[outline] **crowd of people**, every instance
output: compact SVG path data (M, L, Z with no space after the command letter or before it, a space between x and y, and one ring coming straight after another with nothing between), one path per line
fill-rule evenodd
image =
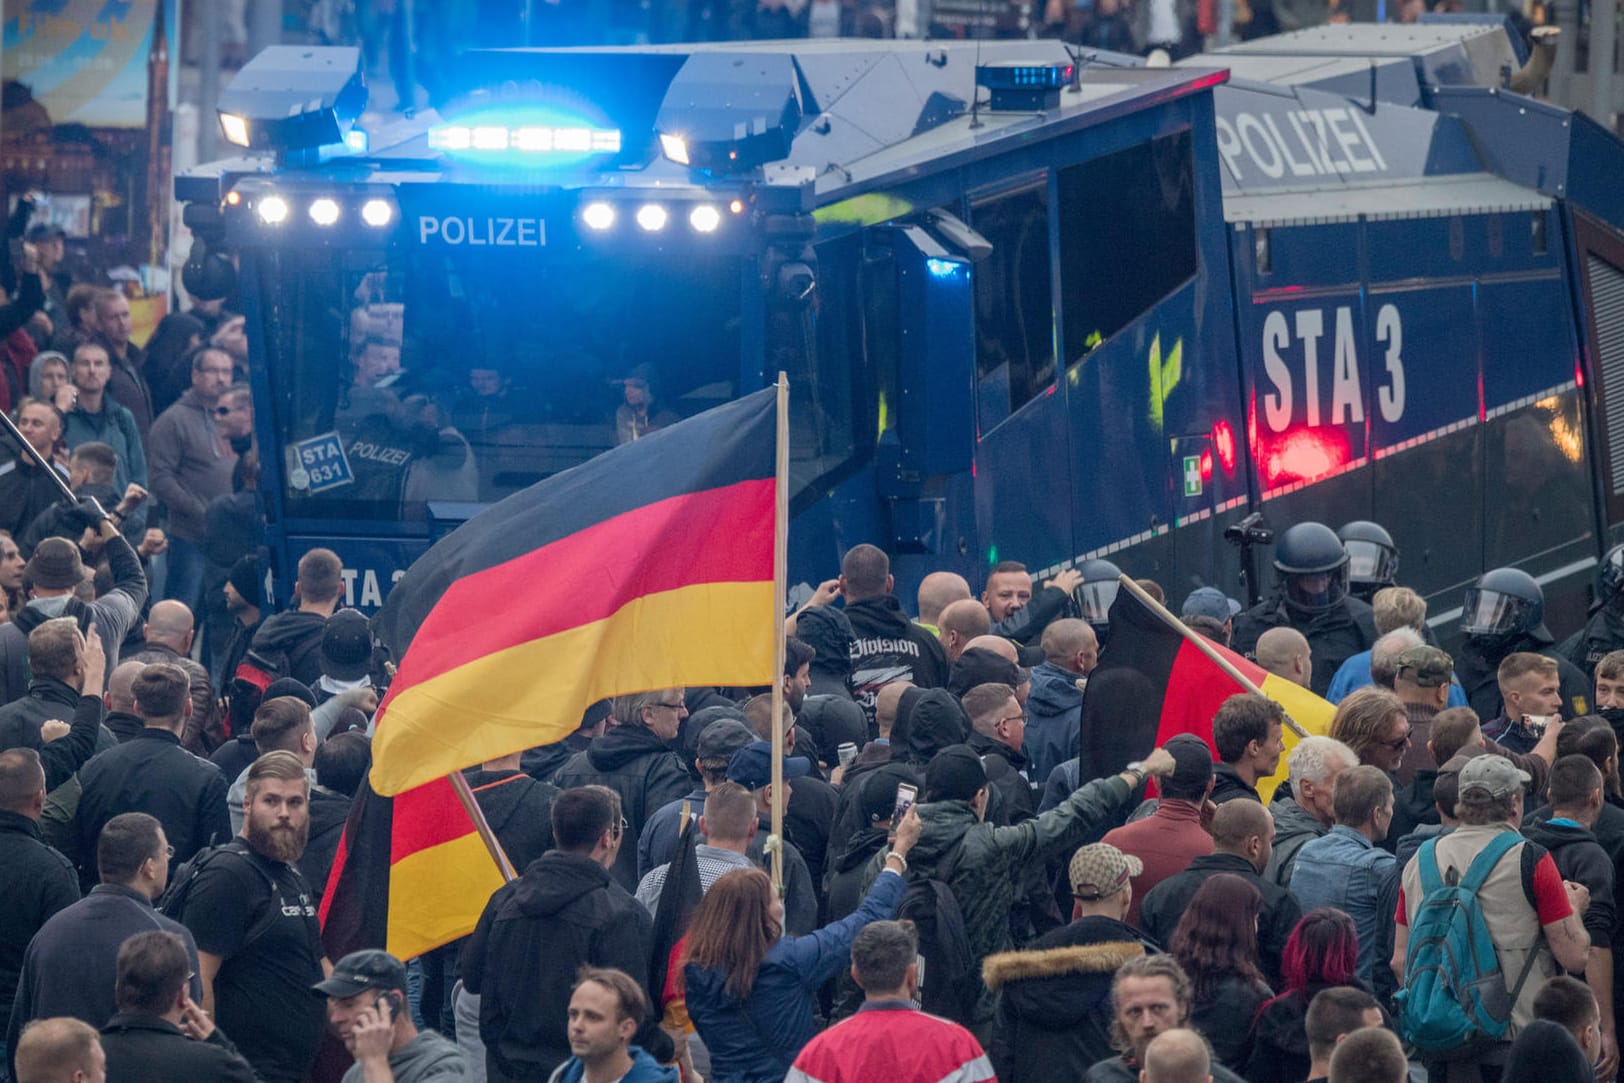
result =
M1431 1080L1614 1079L1619 1064L1612 943L1624 826L1617 753L1624 716L1624 651L1612 649L1624 564L1608 555L1597 619L1559 649L1521 581L1497 569L1468 593L1458 658L1430 644L1425 601L1387 575L1349 583L1361 531L1298 523L1275 546L1276 590L1249 610L1205 586L1175 604L1188 628L1336 701L1328 734L1294 738L1282 707L1252 691L1226 698L1205 735L1178 734L1135 762L1088 763L1078 732L1084 693L1112 636L1108 590L1070 570L1038 585L1018 562L995 564L977 593L956 573L927 575L906 615L884 551L861 544L787 621L779 714L770 689L664 688L597 703L566 738L468 769L469 789L518 875L489 898L470 936L409 960L371 949L329 959L318 911L351 806L370 765L370 724L389 674L364 616L344 606L338 556L316 548L299 560L294 607L261 615L255 580L236 569L215 589L241 618L213 678L187 602L150 599L146 559L127 536L130 503L55 505L57 531L30 536L11 619L0 628L9 673L0 715L0 1004L7 1070L17 1083L204 1078L279 1080L842 1081L1398 1081L1420 1066ZM782 740L782 794L774 794L773 741ZM194 387L227 379L198 367Z

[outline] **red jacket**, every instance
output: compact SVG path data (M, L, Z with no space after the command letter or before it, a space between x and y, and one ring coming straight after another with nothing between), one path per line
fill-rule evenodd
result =
M1129 925L1139 926L1141 902L1149 891L1163 880L1185 870L1194 859L1213 853L1213 838L1201 825L1200 806L1188 801L1163 799L1151 816L1112 830L1102 840L1125 853L1138 857L1143 863L1143 873L1132 878L1132 899L1125 919Z
M854 1016L826 1030L802 1049L784 1083L872 1083L877 1080L899 1083L994 1083L995 1076L989 1060L972 1033L958 1024L915 1009L910 1002L886 1001L865 1003L862 1009Z

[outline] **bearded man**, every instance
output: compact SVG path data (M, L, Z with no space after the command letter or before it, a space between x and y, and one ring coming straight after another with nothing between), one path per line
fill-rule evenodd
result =
M261 755L247 771L242 834L228 844L201 856L177 918L190 929L197 943L204 1009L229 1036L261 1080L292 1083L304 1079L313 1061L325 1024L325 999L312 988L332 972L322 953L318 915L318 896L294 866L305 850L309 829L309 785L302 760L291 752L278 750Z

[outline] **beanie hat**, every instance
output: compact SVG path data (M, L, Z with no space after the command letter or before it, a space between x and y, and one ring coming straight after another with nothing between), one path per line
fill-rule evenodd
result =
M979 756L968 745L956 744L944 748L933 757L927 766L925 775L924 800L928 802L953 800L970 801L987 783L986 771Z
M63 537L47 537L39 542L28 562L25 571L26 581L35 587L55 590L77 587L83 578L83 564L76 544Z
M233 564L226 579L249 606L263 608L262 577L260 573L260 565L257 555L250 554L242 557Z

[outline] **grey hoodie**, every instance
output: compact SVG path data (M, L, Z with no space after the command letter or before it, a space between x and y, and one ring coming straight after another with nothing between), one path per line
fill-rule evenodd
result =
M424 1030L408 1044L388 1057L389 1067L396 1083L446 1083L468 1079L468 1070L465 1058L459 1047L433 1030ZM342 1078L342 1083L363 1083L364 1068L357 1062L347 1070Z

